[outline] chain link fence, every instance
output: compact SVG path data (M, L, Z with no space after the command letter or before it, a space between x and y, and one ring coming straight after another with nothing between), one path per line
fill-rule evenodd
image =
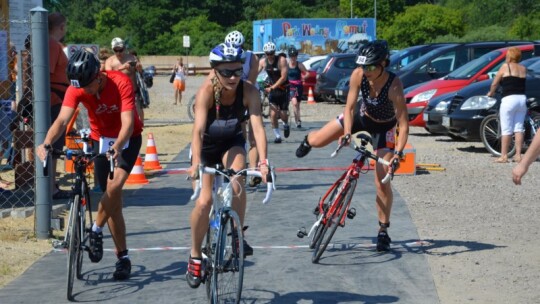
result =
M33 206L35 189L34 172L34 148L33 123L34 119L33 107L32 60L31 55L30 36L28 36L25 45L25 49L17 50L14 44L9 44L7 52L1 52L0 56L5 56L0 61L3 67L7 61L7 79L4 77L5 73L0 73L1 80L0 91L1 104L0 119L0 208L4 217L6 212L16 208ZM29 20L10 20L10 23L15 22L22 24L28 28L26 32L30 33L30 24ZM6 24L4 20L0 20L1 24Z

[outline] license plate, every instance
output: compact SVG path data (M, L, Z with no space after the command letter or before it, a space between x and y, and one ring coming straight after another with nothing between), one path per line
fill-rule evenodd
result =
M450 118L447 116L443 116L442 119L442 125L445 127L450 127Z
M423 113L423 118L424 122L428 122L428 114L427 113Z

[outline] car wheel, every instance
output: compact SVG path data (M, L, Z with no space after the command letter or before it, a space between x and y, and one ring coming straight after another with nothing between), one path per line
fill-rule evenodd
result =
M321 94L321 99L322 97L323 101L331 103L335 103L336 101L336 100L335 96L334 96L330 94Z

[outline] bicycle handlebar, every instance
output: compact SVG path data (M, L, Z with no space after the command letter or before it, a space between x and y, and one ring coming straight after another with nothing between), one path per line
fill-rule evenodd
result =
M88 156L93 159L98 156L105 156L109 155L109 179L113 180L114 176L114 160L112 157L115 152L113 149L109 149L106 153L89 153L79 150L73 150L69 149L64 151L55 149L50 145L44 145L44 147L47 152L47 154L43 162L43 175L48 177L48 168L47 166L49 155L58 156L66 156L67 159L71 159L74 157Z
M371 142L371 138L365 135L361 134L357 137L361 139L360 147L353 142L352 141L349 145L351 148L364 156L374 160L378 163L388 166L392 167L391 173L387 173L385 177L380 181L384 184L388 183L389 181L393 179L394 173L396 169L399 165L399 161L396 160L391 163L380 157L379 157L366 149L366 145ZM332 158L336 156L343 147L347 145L350 140L350 134L347 134L341 141L336 149L331 155Z
M199 165L199 175L194 192L190 199L192 201L196 200L199 197L202 186L202 174L221 175L227 177L237 176L256 177L262 177L261 171L254 170L244 169L237 172L231 169L220 170L220 169ZM266 204L270 201L272 193L275 189L275 172L273 167L270 167L269 177L267 175L267 190L266 195L262 202L264 204Z

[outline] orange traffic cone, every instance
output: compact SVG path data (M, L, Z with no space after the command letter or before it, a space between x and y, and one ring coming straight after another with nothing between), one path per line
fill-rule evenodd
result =
M142 157L138 156L135 164L127 180L126 179L126 184L147 184L150 182L146 179L145 174L143 168Z
M316 104L314 97L314 95L311 87L309 87L308 95L307 104Z
M162 169L162 167L159 162L158 157L157 151L152 133L148 133L148 137L146 155L145 154L144 170L158 170Z

